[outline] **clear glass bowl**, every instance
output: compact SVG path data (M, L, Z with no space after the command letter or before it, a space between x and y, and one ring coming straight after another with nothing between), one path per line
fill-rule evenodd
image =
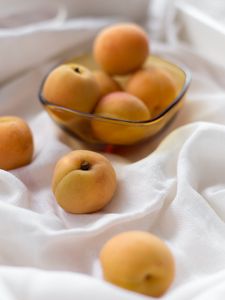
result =
M100 116L90 113L86 113L70 109L50 103L43 97L42 92L43 82L40 88L39 95L39 99L42 104L49 115L62 129L72 134L76 137L88 143L116 145L128 145L137 143L146 139L154 135L164 128L181 108L183 104L187 90L190 84L191 78L190 72L185 68L172 63L155 56L151 56L146 60L146 65L153 65L167 70L175 80L177 91L175 99L165 108L150 119L146 121L129 121L116 119ZM91 70L97 70L98 68L91 55L82 55L64 63L76 63L85 66ZM93 129L95 126L110 133L105 136L103 141L96 136ZM126 77L116 77L122 86L128 78Z

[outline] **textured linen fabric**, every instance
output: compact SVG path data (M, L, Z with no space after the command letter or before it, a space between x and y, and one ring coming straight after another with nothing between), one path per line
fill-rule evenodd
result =
M225 86L224 69L201 57L189 49L179 46L175 47L152 42L152 52L177 63L185 63L192 73L192 83L184 107L168 127L155 137L139 145L119 149L115 154L105 154L115 167L118 179L118 188L112 202L98 213L83 215L74 215L64 212L56 203L51 190L51 180L55 164L60 157L73 149L95 149L66 135L54 125L39 103L37 95L41 80L48 70L67 55L83 51L88 48L98 29L114 19L93 20L79 19L79 25L75 22L62 22L57 31L47 26L39 31L33 28L23 36L30 45L35 45L37 36L42 47L30 52L33 61L24 61L25 68L21 69L21 59L9 60L12 52L4 53L4 59L8 59L9 69L3 60L0 61L1 70L0 115L17 115L26 119L31 127L35 143L35 154L31 164L9 172L0 170L0 300L15 300L108 299L140 300L149 298L111 285L103 280L98 256L101 248L106 241L117 233L128 230L143 230L151 232L164 240L174 255L176 266L176 275L174 283L162 299L175 300L189 300L224 299L225 291L225 166ZM52 50L49 43L47 55L44 48L45 42L54 38L58 50ZM0 31L0 42L8 40L9 44L13 42L12 36L4 35ZM140 10L136 14L146 12L147 2L138 1ZM96 1L96 5L102 6L104 2ZM78 1L80 6L85 5L85 1ZM81 28L85 28L85 35Z

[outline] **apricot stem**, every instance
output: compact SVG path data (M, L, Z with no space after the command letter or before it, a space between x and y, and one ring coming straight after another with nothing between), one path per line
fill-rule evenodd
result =
M147 280L147 281L151 279L153 277L149 274L146 274L145 276L145 280Z
M86 161L83 161L80 166L81 171L82 170L86 170L85 171L90 169L91 167L90 163Z
M76 72L80 74L81 74L81 72L79 68L77 67L73 70Z

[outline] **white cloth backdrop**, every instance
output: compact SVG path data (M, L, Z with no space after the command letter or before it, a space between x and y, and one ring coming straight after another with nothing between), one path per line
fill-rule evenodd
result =
M168 300L219 299L224 300L225 292L225 107L225 70L201 58L189 49L152 42L152 51L166 58L184 63L191 69L193 78L186 102L182 110L168 128L156 137L139 146L133 146L114 155L107 155L116 169L118 178L118 190L113 200L103 211L88 215L71 215L66 213L56 205L50 186L54 166L57 160L72 149L88 148L87 146L62 134L53 124L38 102L37 93L41 80L49 68L69 53L81 51L88 46L99 28L113 19L95 17L91 19L81 19L54 25L47 24L39 30L34 26L28 30L0 31L0 67L1 71L0 104L0 115L13 114L24 117L29 123L33 131L35 142L35 153L33 161L30 165L8 172L0 170L0 300L47 300L76 299L88 300L95 299L121 299L138 300L146 297L116 287L105 282L102 278L98 257L99 251L106 240L121 231L137 229L152 232L165 241L173 252L176 263L176 278L171 288L163 298ZM147 1L125 0L127 9L136 5L136 15L132 12L130 16L132 21L142 14L144 22ZM89 3L94 3L104 10L107 1L76 1L77 11ZM119 13L115 6L111 8L112 15Z

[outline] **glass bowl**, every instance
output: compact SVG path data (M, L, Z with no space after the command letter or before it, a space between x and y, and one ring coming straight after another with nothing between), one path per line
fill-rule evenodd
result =
M172 102L166 107L159 111L151 119L144 121L131 121L115 119L96 115L92 113L86 113L56 105L47 101L42 94L42 89L44 81L41 85L39 93L39 100L51 118L64 130L85 142L89 143L111 145L129 145L137 143L151 137L163 129L181 108L183 104L187 90L190 84L191 77L189 71L185 68L155 56L150 55L146 62L146 65L153 65L167 70L171 75L175 81L177 91L176 96ZM92 56L87 54L82 56L77 57L64 63L75 63L80 64L92 70L99 69ZM104 139L97 137L94 130L96 127L100 130L108 133L104 135ZM124 85L129 76L125 77L118 77L116 78L122 86Z

